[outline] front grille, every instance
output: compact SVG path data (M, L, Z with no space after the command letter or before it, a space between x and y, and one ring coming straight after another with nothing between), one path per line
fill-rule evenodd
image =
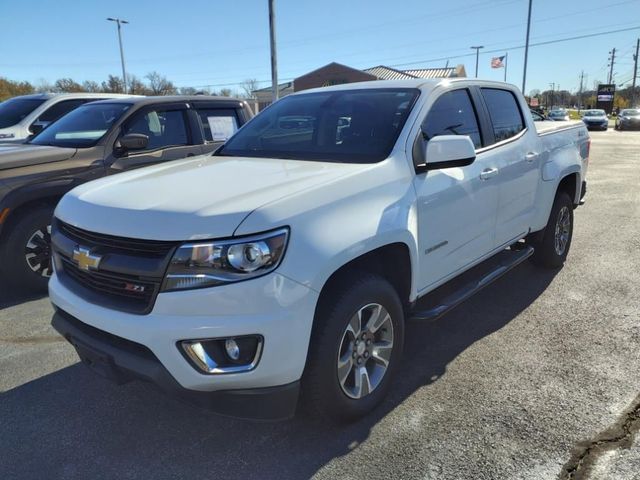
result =
M175 242L169 242L148 240L132 239L90 232L77 228L56 219L55 223L56 228L64 235L82 245L89 245L93 247L101 247L124 253L129 253L135 255L156 256L163 257L169 253L177 243Z
M52 239L57 272L62 283L87 301L105 307L136 314L145 314L151 311L164 277L164 273L178 242L167 242L126 238L89 232L72 226L55 219L53 224ZM101 257L98 269L83 270L79 268L77 262L72 259L72 249L77 246L85 248Z

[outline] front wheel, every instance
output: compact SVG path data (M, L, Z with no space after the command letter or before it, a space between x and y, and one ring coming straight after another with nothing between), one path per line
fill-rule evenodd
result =
M541 239L531 243L534 248L534 253L531 258L532 262L542 267L554 269L563 266L567 256L571 244L573 231L573 202L567 193L563 192L558 192L555 199L547 225L542 233Z
M404 336L404 317L402 305L397 293L391 284L382 277L366 273L354 275L330 289L321 300L316 313L306 369L303 378L303 398L316 413L335 421L351 421L361 417L373 410L387 395L395 371L402 355Z
M4 277L20 288L33 292L45 292L48 281L52 273L50 244L51 222L53 214L53 208L49 206L42 206L29 210L20 212L21 218L7 227L8 232L5 239L0 245L0 268Z

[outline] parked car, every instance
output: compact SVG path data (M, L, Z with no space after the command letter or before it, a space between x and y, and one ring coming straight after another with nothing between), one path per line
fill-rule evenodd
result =
M622 109L616 119L615 124L615 129L620 130L625 130L640 129L640 109Z
M95 93L66 93L62 94L44 93L39 94L20 96L11 98L0 104L0 142L23 142L29 137L40 132L50 124L67 113L88 102L110 98L129 97L128 95Z
M584 111L583 115L582 120L586 126L590 130L595 129L608 130L608 117L605 111L600 109L592 109Z
M555 121L569 121L570 119L568 112L565 110L551 110L548 115L548 119Z
M541 113L535 110L531 109L530 108L531 117L532 116L534 121L538 122L539 121L550 121L550 119L545 116Z
M133 97L93 102L80 107L64 116L25 144L0 146L0 271L14 283L33 290L44 290L51 272L49 240L51 219L54 207L61 196L79 184L107 175L158 163L212 152L253 115L246 102L224 97L193 96L189 97ZM213 178L211 188L221 188ZM170 190L165 195L174 195Z
M292 416L302 387L304 400L319 414L337 420L358 418L373 409L388 393L401 361L406 315L422 321L433 320L527 258L544 267L559 268L565 262L573 234L573 213L584 191L590 144L584 123L533 122L523 95L512 84L464 79L362 82L300 92L283 98L250 121L217 152L87 183L66 194L56 208L52 234L55 271L48 288L55 311L52 324L75 347L84 364L119 383L138 378L152 381L167 391L227 415L268 419ZM476 265L473 277L442 299L435 290ZM430 294L432 307L418 311L415 300ZM309 119L297 125L289 122L292 117Z

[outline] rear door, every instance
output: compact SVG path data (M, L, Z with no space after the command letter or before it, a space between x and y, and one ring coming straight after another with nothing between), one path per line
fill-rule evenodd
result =
M134 133L146 135L149 139L147 149L131 151L125 156L117 158L110 167L118 171L133 168L138 168L156 163L174 160L196 155L201 153L200 142L195 140L188 118L188 106L182 102L175 104L163 104L145 108L138 111L123 123L118 138L125 135Z
M488 144L481 152L481 157L496 165L499 170L497 181L499 187L495 242L496 247L506 245L525 235L528 231L534 211L536 190L539 182L539 171L542 152L537 151L539 144L536 132L528 129L523 110L515 93L507 89L482 87L478 89L480 98L484 105L490 126Z
M498 185L490 172L497 172L494 158L478 155L475 161L469 166L426 171L417 164L414 185L417 193L418 241L420 252L420 291L447 280L493 250L498 192ZM463 88L449 91L440 95L429 108L422 122L422 129L430 139L438 135L449 135L453 134L469 136L478 151L484 146L484 140L478 113L469 90ZM422 142L422 133L417 131L414 146ZM414 147L414 165L417 153Z
M204 140L202 147L202 153L208 153L214 151L236 132L243 122L243 118L239 115L238 109L224 104L209 102L194 102L193 107L197 115L201 127Z

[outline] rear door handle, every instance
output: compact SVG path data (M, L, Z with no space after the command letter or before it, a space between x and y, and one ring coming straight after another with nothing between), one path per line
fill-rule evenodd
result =
M483 170L480 174L480 178L483 180L487 180L497 175L499 172L498 168L488 168Z
M529 152L525 155L525 159L527 163L532 163L538 156L538 154L534 152Z

